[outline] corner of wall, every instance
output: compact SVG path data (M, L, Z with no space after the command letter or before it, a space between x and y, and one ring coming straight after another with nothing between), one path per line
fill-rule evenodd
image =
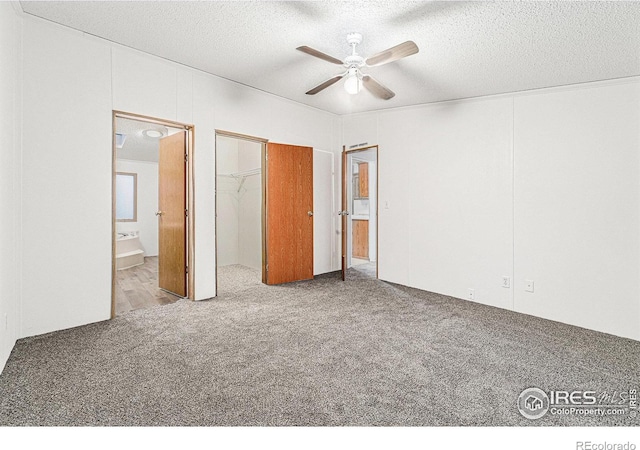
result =
M0 65L4 79L11 81L0 86L0 96L2 100L0 110L0 131L10 145L3 147L0 160L0 203L2 210L13 214L3 214L0 224L2 231L0 238L0 246L3 250L0 254L0 373L3 369L20 334L21 288L21 199L21 170L22 86L22 10L14 1L0 6L7 13L2 15L0 30Z
M21 15L25 14L21 5L20 1L10 1L9 3L11 4L14 10L17 15Z

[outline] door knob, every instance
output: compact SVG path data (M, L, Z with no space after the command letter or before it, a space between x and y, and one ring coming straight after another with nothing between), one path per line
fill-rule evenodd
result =
M313 212L312 211L308 211L308 215L309 217L313 216Z
M164 214L162 211L157 211L155 214L156 216L160 216Z

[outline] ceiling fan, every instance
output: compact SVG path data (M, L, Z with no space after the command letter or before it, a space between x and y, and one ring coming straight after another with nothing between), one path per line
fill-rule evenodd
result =
M344 86L346 91L351 94L357 94L363 86L378 98L388 100L394 97L395 93L377 81L369 75L362 73L361 69L365 67L371 67L383 65L417 53L419 49L413 41L407 41L376 54L366 59L357 54L356 46L362 42L362 35L358 33L349 33L346 40L352 48L352 53L342 61L308 46L297 47L298 50L331 63L343 66L347 69L344 73L337 75L306 92L307 95L314 95L346 77Z

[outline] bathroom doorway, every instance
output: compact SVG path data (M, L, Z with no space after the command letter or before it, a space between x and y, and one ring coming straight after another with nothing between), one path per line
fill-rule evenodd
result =
M193 126L121 112L113 112L113 208L112 317L134 310L173 303L181 298L193 298L193 272L191 240L192 193L191 189Z
M342 217L343 252L342 263L343 280L347 278L347 273L352 273L358 276L377 278L378 244L378 146L343 151L343 208L339 213Z

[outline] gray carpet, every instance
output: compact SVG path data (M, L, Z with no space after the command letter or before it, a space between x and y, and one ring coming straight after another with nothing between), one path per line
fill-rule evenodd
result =
M334 273L315 280L271 287L261 285L258 271L237 266L221 268L219 298L203 302L184 301L129 313L113 320L18 341L0 380L0 425L15 425L525 425L637 425L639 421L621 417L546 416L534 422L522 417L515 407L517 398L522 389L535 385L544 389L623 390L640 384L640 343L549 321L378 281L352 269L345 284Z
M369 262L369 263L353 266L353 270L347 272L350 273L358 272L366 277L370 277L375 278L376 276L377 267L375 262Z

